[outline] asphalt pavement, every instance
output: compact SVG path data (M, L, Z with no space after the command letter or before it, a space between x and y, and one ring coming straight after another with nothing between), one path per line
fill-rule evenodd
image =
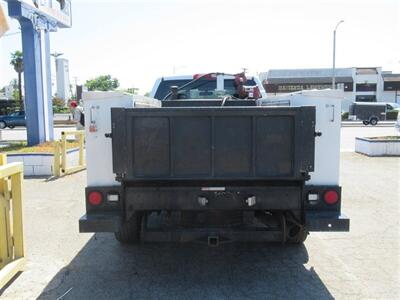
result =
M26 253L28 259L26 268L0 295L4 299L214 299L400 299L400 272L399 189L400 159L394 157L372 158L344 151L341 155L341 184L343 188L343 210L351 219L351 231L347 233L312 233L303 246L272 244L226 244L212 249L203 244L148 244L132 246L122 246L109 234L78 234L78 219L84 212L84 189L86 182L85 172L50 181L43 179L26 179L24 185L24 204Z

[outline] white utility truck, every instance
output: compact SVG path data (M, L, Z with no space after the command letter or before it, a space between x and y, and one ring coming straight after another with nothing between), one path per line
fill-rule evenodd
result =
M349 219L341 214L341 189L339 183L340 133L342 92L334 90L306 91L267 98L259 81L242 73L238 74L209 73L189 76L159 78L156 83L149 98L115 92L89 92L84 94L87 168L86 213L79 222L81 232L114 232L119 242L158 241L204 241L210 245L231 241L246 241L303 243L310 231L349 231Z

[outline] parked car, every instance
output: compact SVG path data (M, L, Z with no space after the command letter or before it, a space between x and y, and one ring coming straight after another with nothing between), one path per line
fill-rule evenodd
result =
M0 116L0 129L3 129L7 127L12 129L13 128L17 126L26 126L25 112L23 111L17 111L15 112L14 112L4 116Z

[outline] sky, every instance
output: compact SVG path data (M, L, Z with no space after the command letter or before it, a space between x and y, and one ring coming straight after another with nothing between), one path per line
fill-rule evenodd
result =
M380 66L389 71L400 72L400 0L302 0L224 0L158 0L106 1L72 0L73 22L72 28L59 30L51 34L51 52L62 52L69 61L71 82L76 78L79 84L99 75L109 74L119 79L122 88L139 87L141 95L148 92L157 78L162 76L211 72L238 72L246 68L252 73L264 72L270 69L317 68L332 68L333 31L338 21L344 20L337 30L336 67L373 67ZM0 88L8 83L17 75L9 64L10 53L22 47L20 35L11 35L0 38ZM17 20L10 19L11 28L8 33L18 31ZM6 9L6 1L0 0L1 5Z

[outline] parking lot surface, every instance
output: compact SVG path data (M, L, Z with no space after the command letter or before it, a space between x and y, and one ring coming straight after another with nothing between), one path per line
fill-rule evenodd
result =
M400 158L369 158L358 154L344 152L341 161L341 183L343 187L343 210L351 219L351 233L312 233L303 246L272 244L228 244L213 248L200 244L149 244L129 246L122 246L116 242L111 234L78 234L78 219L84 212L85 171L49 182L44 179L26 179L24 189L24 203L26 251L28 259L26 269L5 289L0 292L1 298L8 299L219 299L271 299L275 298L296 299L399 299L400 274L399 269L400 238L399 223L399 198Z

